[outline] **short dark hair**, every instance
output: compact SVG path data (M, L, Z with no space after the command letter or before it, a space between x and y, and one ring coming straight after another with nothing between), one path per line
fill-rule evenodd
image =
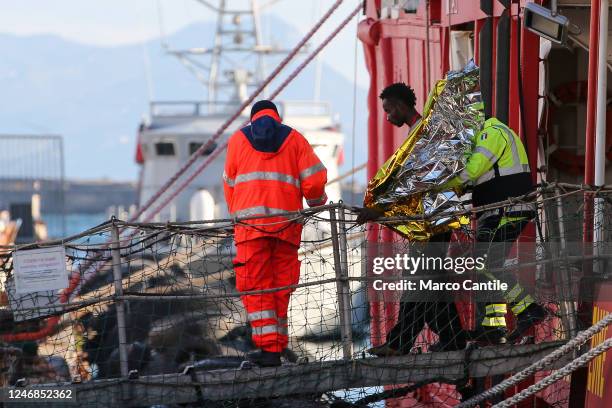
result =
M266 109L271 109L275 111L278 115L278 111L276 105L272 102L268 100L260 100L253 105L251 111L251 118L259 112Z
M398 82L390 85L383 89L380 95L380 99L387 99L391 98L396 99L405 103L410 107L414 107L416 104L416 96L414 90L409 86L402 82Z

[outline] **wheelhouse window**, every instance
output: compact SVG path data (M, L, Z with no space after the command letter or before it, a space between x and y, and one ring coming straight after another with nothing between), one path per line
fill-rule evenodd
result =
M406 0L403 5L404 12L409 13L416 13L420 2L420 0Z
M415 14L422 0L382 0L381 4L380 15L380 19L398 19L400 16L400 9L407 13ZM455 0L446 0L449 1L457 1Z
M157 155L160 156L174 156L175 154L175 147L173 143L169 142L159 142L155 144L155 150Z
M190 143L189 144L189 154L192 155L203 145L203 143L197 142L192 142ZM218 144L214 142L208 145L208 146L201 155L204 156L210 155L216 148Z

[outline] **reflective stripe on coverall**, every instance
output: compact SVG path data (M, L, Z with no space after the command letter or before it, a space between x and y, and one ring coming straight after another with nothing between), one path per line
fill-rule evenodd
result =
M304 198L310 207L326 204L327 198L324 187L327 181L327 171L308 142L299 132L282 124L275 110L267 109L256 113L250 125L235 133L229 140L223 180L226 199L232 217L244 217L260 215L276 215L272 217L242 221L234 227L237 255L234 261L238 291L262 290L297 284L299 279L300 265L297 254L301 238L302 224L287 219L284 214L302 209ZM265 351L279 352L287 346L287 312L291 289L255 295L245 295L241 297L248 314L248 319L253 331L252 339L255 345Z

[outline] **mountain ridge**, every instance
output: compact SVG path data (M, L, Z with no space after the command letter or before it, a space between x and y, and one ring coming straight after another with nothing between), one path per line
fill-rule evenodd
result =
M148 50L155 100L180 100L203 99L204 88L176 59L164 53L158 39L132 45L108 46L95 46L70 41L60 36L39 34L28 36L0 33L0 46L3 56L0 60L0 86L4 108L0 110L0 133L51 133L64 135L67 178L109 178L121 180L136 180L138 168L133 159L138 125L143 115L147 113L149 104L147 76L142 53ZM339 113L346 139L345 148L347 159L343 171L351 161L351 133L353 118L353 83L331 67L323 62L321 90L321 100L330 102L335 113ZM214 26L206 23L197 23L186 27L166 38L169 44L204 45L212 35ZM365 143L366 137L365 90L359 87L357 100L356 135L356 166L366 161ZM314 62L289 86L280 99L312 99L314 78ZM299 39L297 32L283 22L274 22L276 29L288 48ZM280 74L279 80L284 79L298 63L294 63Z

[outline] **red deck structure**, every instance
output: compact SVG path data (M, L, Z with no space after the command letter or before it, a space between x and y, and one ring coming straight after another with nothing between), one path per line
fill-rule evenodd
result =
M462 31L473 51L473 57L481 69L481 89L487 115L496 117L505 122L519 134L526 146L534 182L539 182L537 169L544 165L539 138L539 122L538 103L545 96L540 94L540 38L522 27L522 9L526 0L423 0L416 2L399 2L380 0L367 0L364 7L365 19L360 23L358 35L363 44L366 64L370 75L370 85L368 97L369 120L368 124L369 146L368 177L373 177L377 170L402 142L407 134L408 128L396 128L387 122L378 96L384 87L395 82L406 82L416 91L418 111L422 106L433 85L462 59L453 57L457 44L453 44L453 37ZM569 386L552 388L525 402L520 406L546 406L563 401L571 407L605 407L606 398L612 397L612 386L605 373L611 373L610 362L604 354L596 366L591 365L587 377L586 370L576 372L571 381L572 398L568 398ZM454 406L458 397L452 388L433 384L400 401L387 402L387 406ZM594 100L597 55L590 54L588 75L590 88L587 113L586 140L585 182L593 184L593 151L595 107ZM372 323L371 339L373 344L384 342L385 335L397 318L398 307L396 303L380 298L370 304ZM369 240L392 240L391 233L370 225ZM595 304L594 309L598 317L612 309L608 303ZM523 240L535 240L535 228L524 232ZM591 46L599 30L594 23L591 28ZM584 231L592 231L592 219L587 216ZM612 289L608 284L596 288L597 294ZM599 7L592 7L591 16L598 15ZM540 340L551 333L537 333ZM584 239L592 239L592 234L586 233ZM593 312L593 305L587 305L589 312ZM465 54L463 62L467 62L470 56Z

